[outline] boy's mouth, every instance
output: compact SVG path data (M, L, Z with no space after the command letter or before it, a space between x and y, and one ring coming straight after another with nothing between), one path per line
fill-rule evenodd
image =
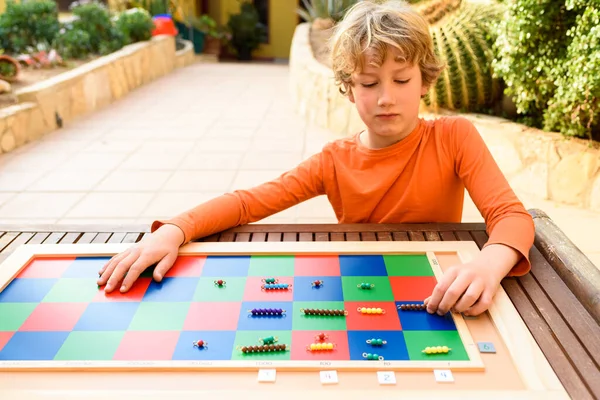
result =
M376 117L378 118L387 119L391 119L399 116L399 114L391 113L384 113L382 114L377 114Z

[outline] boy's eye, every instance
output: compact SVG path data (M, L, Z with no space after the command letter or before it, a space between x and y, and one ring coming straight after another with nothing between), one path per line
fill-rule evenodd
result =
M360 84L364 87L371 87L375 85L375 83L371 83L367 84L363 83L364 84Z
M404 84L408 83L410 80L410 79L406 80L396 80L397 83Z

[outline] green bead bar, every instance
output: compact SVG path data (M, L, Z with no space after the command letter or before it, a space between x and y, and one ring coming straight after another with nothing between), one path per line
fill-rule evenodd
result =
M357 285L358 288L366 290L373 288L374 288L374 284L366 283L362 283Z
M276 340L276 338L272 336L270 336L262 339L262 342L265 344L273 344Z

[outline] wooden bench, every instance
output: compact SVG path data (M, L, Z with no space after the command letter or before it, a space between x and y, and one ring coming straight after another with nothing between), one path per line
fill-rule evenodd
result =
M532 272L523 277L504 279L502 285L571 397L578 400L600 398L600 272L591 262L564 234L542 210L530 210L536 225L535 245L531 250ZM481 248L488 239L484 224L476 223L451 224L260 224L237 227L204 239L203 241L382 241L474 241ZM64 226L42 225L23 227L0 225L0 261L7 257L15 248L24 243L136 243L149 233L149 226Z

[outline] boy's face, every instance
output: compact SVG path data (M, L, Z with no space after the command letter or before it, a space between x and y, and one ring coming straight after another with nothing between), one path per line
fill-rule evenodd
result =
M359 114L368 129L370 144L375 147L384 147L392 144L410 134L417 124L420 101L422 95L426 94L428 88L423 86L419 66L396 61L396 57L400 54L396 48L389 47L383 64L379 67L370 66L373 56L373 52L369 51L365 54L364 69L352 75L352 84L348 99L356 105Z

